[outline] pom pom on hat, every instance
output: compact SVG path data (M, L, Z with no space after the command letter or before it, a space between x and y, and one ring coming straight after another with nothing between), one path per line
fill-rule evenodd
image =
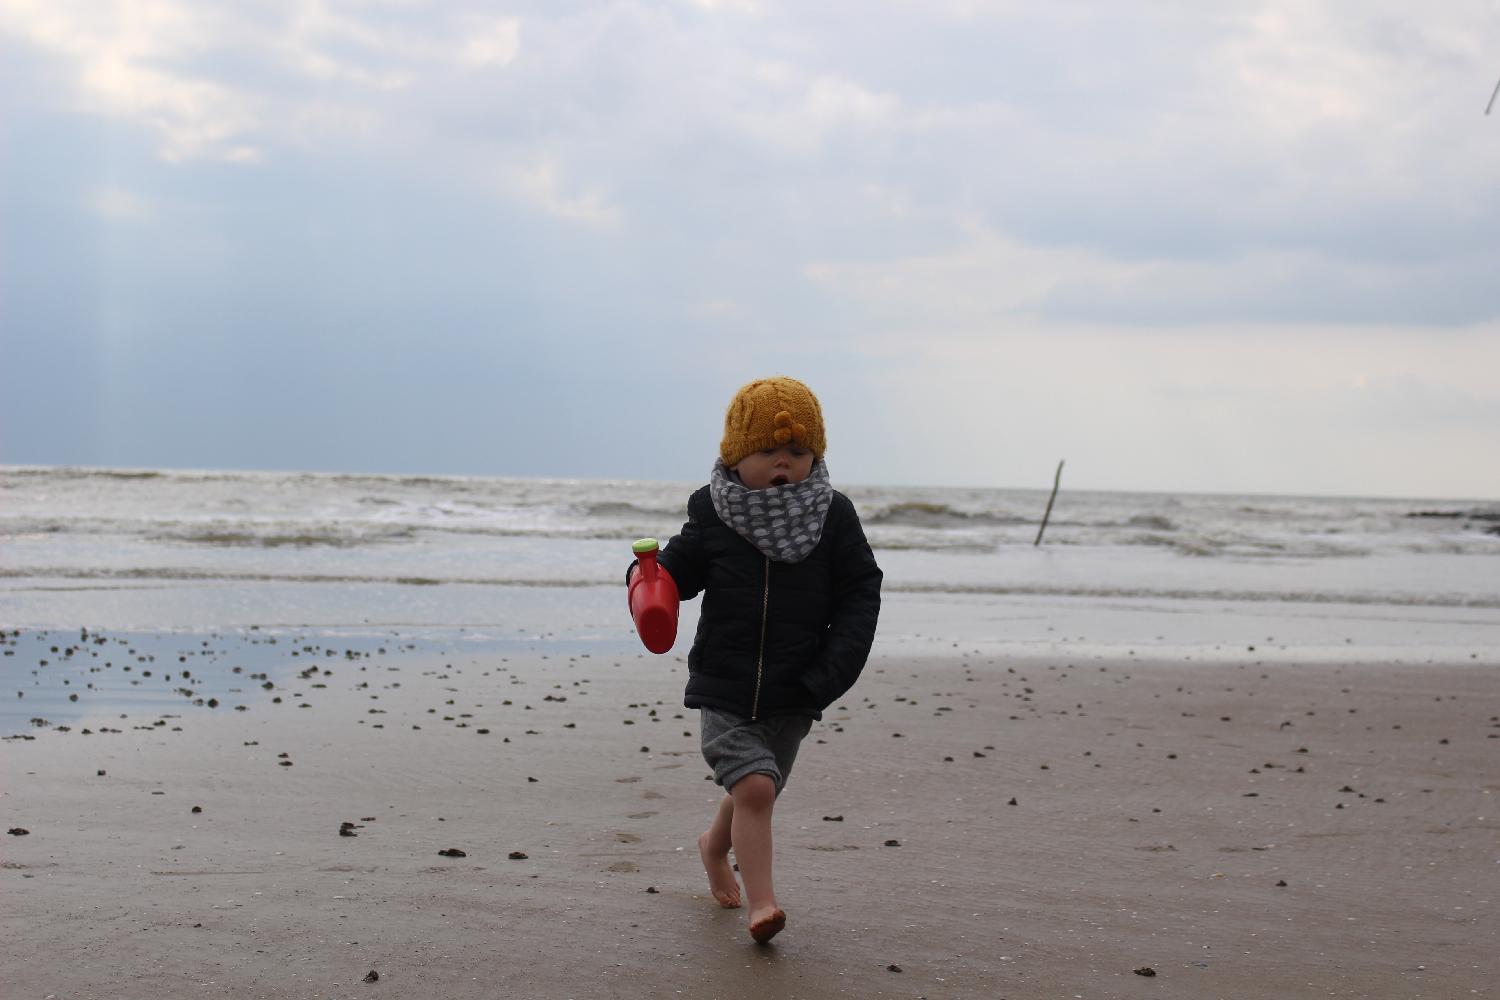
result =
M731 401L726 413L720 457L726 466L733 467L753 452L794 442L821 458L826 450L826 439L819 400L805 384L789 377L779 376L751 382L740 388Z

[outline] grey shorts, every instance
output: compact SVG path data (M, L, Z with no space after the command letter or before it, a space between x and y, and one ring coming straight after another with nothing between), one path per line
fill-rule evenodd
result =
M805 716L783 715L754 721L717 709L705 707L700 709L701 745L703 756L713 772L716 783L729 789L742 778L755 773L764 773L774 780L777 795L783 789L797 755L800 744L810 730L813 720Z

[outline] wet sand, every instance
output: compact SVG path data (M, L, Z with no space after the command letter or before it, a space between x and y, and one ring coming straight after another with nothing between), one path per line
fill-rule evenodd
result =
M978 645L930 641L887 644L851 695L814 728L776 813L778 892L790 923L768 948L750 942L743 914L714 904L694 848L718 795L697 752L695 715L679 706L685 667L680 658L486 649L425 643L367 644L352 655L310 636L278 674L252 679L216 709L192 703L52 726L0 743L0 818L13 833L0 842L5 938L0 995L25 996L446 997L1459 997L1495 995L1500 893L1500 678L1484 663L1261 663L1255 650L1215 663L1056 655L1021 659Z

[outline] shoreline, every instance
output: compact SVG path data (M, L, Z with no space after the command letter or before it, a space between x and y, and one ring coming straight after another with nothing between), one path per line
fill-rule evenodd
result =
M716 908L692 846L719 794L697 752L696 714L681 707L682 655L587 653L545 644L504 652L424 640L344 659L332 641L276 689L284 701L216 715L196 707L161 726L144 716L91 736L44 731L0 744L5 826L31 831L3 842L11 960L0 973L6 995L365 996L379 990L449 995L764 996L1139 996L1149 966L1152 996L1487 996L1496 925L1494 892L1499 682L1490 664L1335 662L1206 662L1050 652L1030 656L931 637L888 644L846 699L813 728L776 814L778 892L791 923L770 949L751 945L740 912Z

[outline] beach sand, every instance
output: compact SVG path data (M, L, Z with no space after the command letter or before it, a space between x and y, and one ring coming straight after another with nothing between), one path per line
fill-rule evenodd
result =
M7 997L1010 997L1463 997L1496 995L1500 880L1500 680L1487 664L1274 662L1249 649L1214 663L1114 655L1020 657L937 639L884 645L853 692L813 728L776 815L777 890L790 924L769 948L750 942L743 913L715 906L693 846L719 795L697 750L696 714L681 707L682 658L400 644L348 656L310 636L294 669L240 712L196 706L50 728L0 744L4 825L29 831L0 842L5 917L0 993Z

